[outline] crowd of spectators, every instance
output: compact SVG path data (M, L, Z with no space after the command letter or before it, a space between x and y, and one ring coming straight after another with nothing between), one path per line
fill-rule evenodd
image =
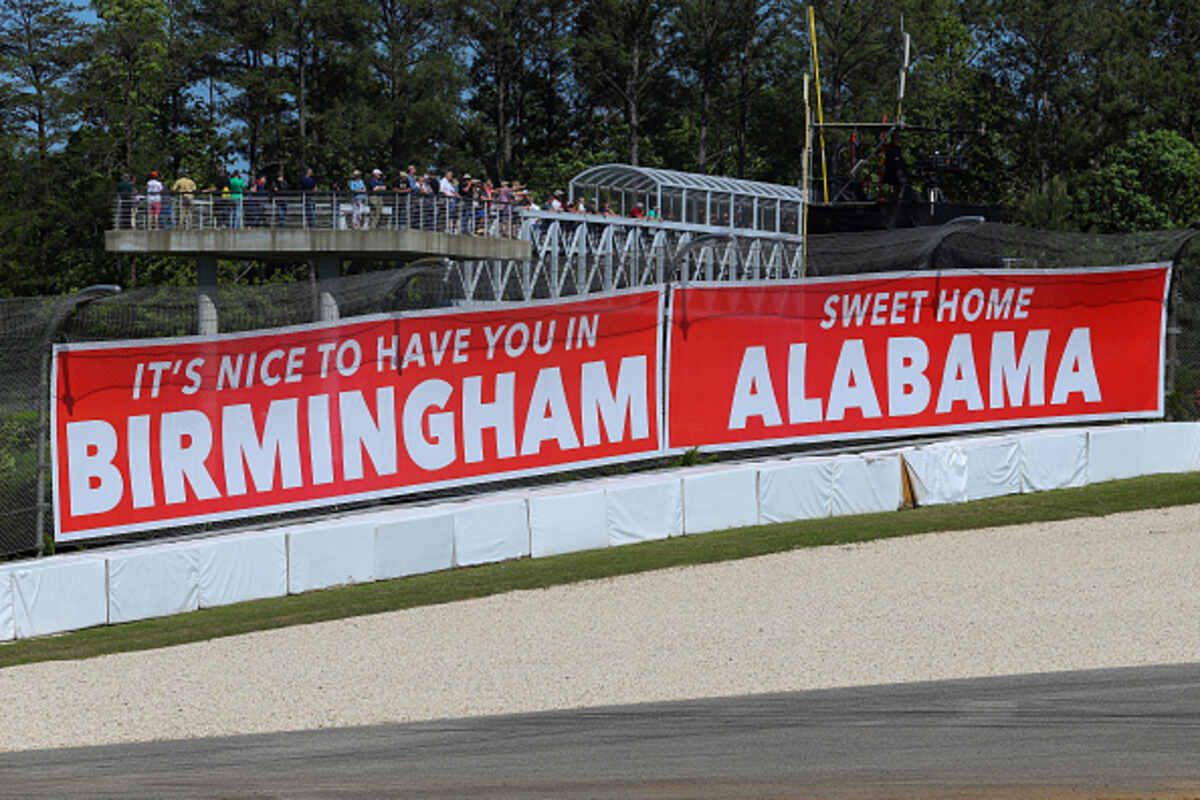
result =
M350 211L342 223L346 228L417 227L454 233L476 234L487 221L499 218L503 235L513 235L514 211L535 210L616 216L604 198L592 209L583 198L568 202L560 190L550 194L540 207L526 185L505 179L496 184L489 178L478 179L467 173L458 179L451 169L439 175L433 168L419 173L413 164L389 178L378 167L365 176L360 170L353 170L344 186L338 180L328 183L328 192L345 196ZM320 186L312 168L307 169L294 187L280 170L271 178L261 171L255 179L219 166L213 181L203 189L184 171L168 186L156 170L149 174L141 197L129 175L123 175L118 185L118 226L168 230L178 227L341 227L336 219L316 218ZM656 208L647 212L639 202L630 213L633 218L658 219ZM144 222L137 224L139 208L144 209ZM334 203L335 215L340 213L340 203Z

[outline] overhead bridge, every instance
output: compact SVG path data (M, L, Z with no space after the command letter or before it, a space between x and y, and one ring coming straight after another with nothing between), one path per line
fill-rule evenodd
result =
M586 171L570 182L569 201L585 201L585 213L534 210L513 205L392 192L363 196L329 193L217 196L207 193L116 196L111 229L105 233L108 252L165 255L197 260L201 334L220 330L214 301L218 258L312 263L319 319L337 319L337 302L322 286L340 275L343 260L435 261L442 265L451 296L464 301L519 301L570 296L678 281L799 278L804 275L803 193L799 188L609 163Z

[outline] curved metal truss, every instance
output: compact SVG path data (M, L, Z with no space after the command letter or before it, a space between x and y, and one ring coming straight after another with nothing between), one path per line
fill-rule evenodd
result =
M792 279L804 277L803 237L736 229L546 212L524 212L520 225L520 238L533 242L531 261L458 261L448 264L446 278L467 301L525 300L566 297L669 282L734 281L753 279Z

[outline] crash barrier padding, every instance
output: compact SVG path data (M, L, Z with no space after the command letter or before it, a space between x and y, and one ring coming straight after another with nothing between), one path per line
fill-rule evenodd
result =
M199 560L195 545L179 544L166 544L114 552L107 557L108 579L108 621L112 624L197 610L199 606Z
M1177 473L1200 469L1200 425L1193 423L1172 423L1150 424L1144 426L1145 433L1143 457L1143 474Z
M523 496L506 495L502 497L456 504L454 508L454 545L456 566L468 566L517 558L530 555L530 540L527 502Z
M0 641L6 641L14 639L16 635L15 627L12 578L9 569L0 566Z
M15 638L24 638L101 625L108 622L107 565L104 557L71 555L37 562L26 562L11 571L15 630Z
M287 534L288 564L288 594L295 594L342 585L374 581L374 545L376 526L370 522L334 521L303 526L289 530Z
M683 477L684 529L685 535L758 524L757 486L758 470L754 465L706 467L686 472Z
M311 523L170 543L29 560L0 566L0 639L22 638L334 586L535 555L548 555L747 525L895 509L903 503L906 478L916 505L930 505L1158 473L1200 470L1200 423L1161 423L967 437L865 454L782 459L637 474L431 504L371 511Z
M682 482L676 477L661 476L649 483L646 476L632 476L605 482L605 507L609 546L614 546L683 535L683 505Z
M288 583L288 559L286 535L280 530L239 534L229 534L202 540L195 547L199 562L199 602L201 609L286 595Z
M590 491L580 491L567 486L556 491L540 491L532 493L528 499L530 549L532 557L538 557L608 547L609 543L604 491L600 488Z
M764 523L781 522L892 510L898 509L903 503L902 461L899 450L887 453L792 459L788 461L766 463L759 468L759 497L760 521Z
M395 514L382 518L375 528L374 557L374 575L377 581L448 569L454 565L454 516L444 510L418 509L407 513Z
M1131 424L1090 431L1088 435L1088 447L1086 481L1090 483L1098 483L1135 477L1144 474L1145 456L1146 426Z

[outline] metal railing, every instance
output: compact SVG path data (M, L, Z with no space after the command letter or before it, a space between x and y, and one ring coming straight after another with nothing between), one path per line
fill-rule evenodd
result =
M362 194L346 192L314 193L245 193L237 197L205 192L151 195L145 194L117 194L113 202L113 230L168 231L292 229L353 230L408 229L499 238L517 238L520 231L520 210L516 205L484 200L388 191Z

